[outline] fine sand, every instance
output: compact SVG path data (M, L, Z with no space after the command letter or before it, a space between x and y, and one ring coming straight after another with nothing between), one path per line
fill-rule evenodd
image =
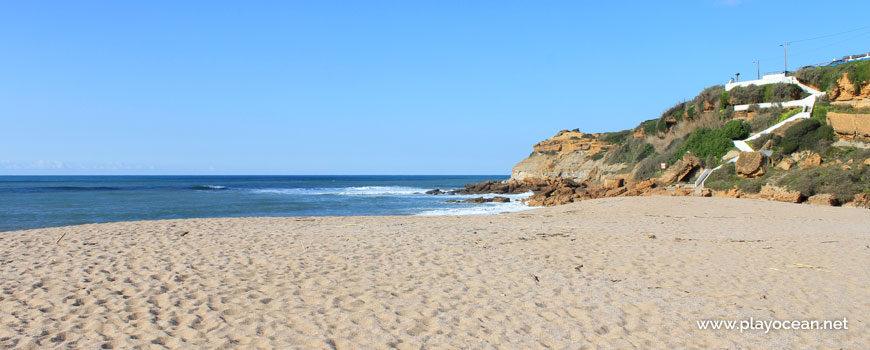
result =
M674 197L635 197L586 201L569 205L494 216L455 217L232 218L149 221L98 224L0 233L0 348L149 348L448 349L484 348L531 349L645 349L830 348L863 349L870 347L870 210L820 207L741 199ZM710 319L749 320L848 320L848 330L699 330L696 321Z

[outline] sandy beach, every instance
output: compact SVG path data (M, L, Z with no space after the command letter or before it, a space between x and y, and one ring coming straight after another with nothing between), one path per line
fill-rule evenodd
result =
M473 349L654 349L825 348L866 349L870 344L870 211L864 209L821 207L742 199L677 197L639 197L593 200L561 206L493 216L439 217L311 217L195 219L107 223L0 233L0 347L17 349L48 348L126 348ZM848 320L848 330L700 330L696 322L703 320L747 320L751 318L763 320Z

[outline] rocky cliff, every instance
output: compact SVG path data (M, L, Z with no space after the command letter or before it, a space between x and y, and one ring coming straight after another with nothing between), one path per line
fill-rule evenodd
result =
M515 180L522 180L528 178L565 178L579 181L587 178L595 169L612 170L616 168L620 169L624 166L608 166L601 161L605 152L611 149L614 145L597 139L601 134L593 134L583 133L577 130L562 130L553 137L538 143L533 146L534 151L530 156L514 166L511 178Z

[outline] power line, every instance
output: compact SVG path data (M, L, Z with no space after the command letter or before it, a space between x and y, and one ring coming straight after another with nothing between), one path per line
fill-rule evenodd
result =
M850 30L832 34L825 35L817 37L805 39L802 39L788 42L789 44L794 43L808 41L825 38L838 35L849 33L864 29L870 28L870 26L866 26L859 28Z
M784 70L787 74L788 70L787 60L788 54L788 44L803 42L820 39L827 38L839 35L860 31L865 29L870 28L870 26L865 26L858 28L854 29L831 34L810 38L791 41L788 41L778 46L785 48L784 49L784 60L785 60ZM859 34L859 35L827 45L820 48L832 46L861 36L864 34ZM819 49L817 47L814 51Z
M796 56L804 55L810 53L817 53L819 50L833 46L849 41L856 39L861 38L869 34L870 32L861 33L841 40L824 45L813 48L808 49L798 50L796 54L791 55Z

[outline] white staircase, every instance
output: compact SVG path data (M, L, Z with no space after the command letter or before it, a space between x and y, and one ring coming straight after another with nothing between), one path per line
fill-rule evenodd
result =
M785 75L777 75L775 76L767 76L763 79L759 80L736 83L730 83L725 86L727 91L737 86L760 85L764 85L778 83L788 83L795 84L811 95L803 99L785 102L781 104L784 107L804 107L801 112L751 136L743 140L733 140L734 147L743 152L752 152L754 151L747 141L751 141L765 134L767 134L792 121L811 117L816 98L825 95L825 93L811 88L801 83L794 77L785 77ZM705 170L698 178L695 182L695 187L703 187L706 180L712 172L722 167L724 163L715 168ZM759 108L768 108L773 106L772 102L771 103L758 104ZM749 105L735 106L735 111L748 109ZM726 162L736 162L739 156Z

